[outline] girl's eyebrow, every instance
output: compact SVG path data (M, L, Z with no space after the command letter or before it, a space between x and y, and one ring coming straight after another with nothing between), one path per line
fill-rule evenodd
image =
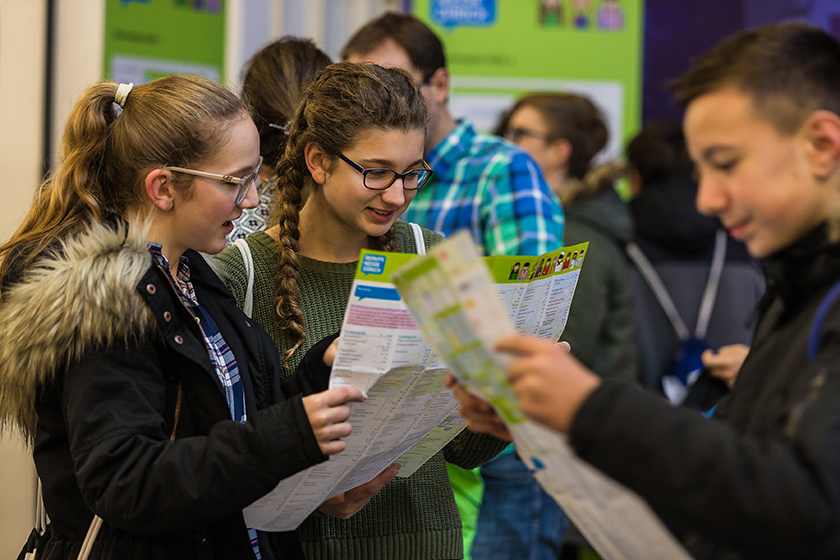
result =
M253 165L247 165L233 172L230 176L240 177L241 178L248 174L252 172L256 166L256 161Z
M394 162L390 160L377 158L366 158L359 161L366 162L378 165L385 167L394 167ZM415 166L422 166L423 159L421 158L409 164L405 169L412 169L417 167Z

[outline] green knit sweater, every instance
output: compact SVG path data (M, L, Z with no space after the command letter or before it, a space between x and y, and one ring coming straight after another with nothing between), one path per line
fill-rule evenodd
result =
M465 431L409 478L398 478L387 485L358 513L347 521L314 512L301 526L300 533L307 558L314 560L347 560L353 558L368 560L441 560L463 558L463 544L460 520L446 471L445 460L465 468L473 468L496 455L507 444L490 436ZM349 297L357 263L330 263L301 257L299 302L303 311L306 340L289 361L287 372L292 371L307 350L317 341L340 330ZM279 247L265 232L257 232L247 238L254 262L255 272L253 317L272 336L281 353L291 347L294 341L284 330L274 310L274 265ZM226 281L241 307L245 295L247 278L239 249L231 246L217 257L225 266ZM399 252L416 252L413 235L407 223L398 220L396 232ZM443 237L424 229L424 240L427 247L440 242Z

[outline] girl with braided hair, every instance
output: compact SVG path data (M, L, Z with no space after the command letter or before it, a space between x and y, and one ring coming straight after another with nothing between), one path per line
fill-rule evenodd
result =
M253 316L272 336L290 372L311 343L340 330L361 249L371 249L415 253L417 249L409 224L397 220L431 173L423 158L427 113L422 91L409 75L400 70L344 62L328 66L306 91L290 125L284 156L277 166L278 190L272 228L251 234L246 240L254 262ZM366 485L329 500L300 527L300 535L309 559L339 559L348 557L417 560L463 557L461 526L443 459L471 469L496 454L505 444L497 439L464 432L411 477L394 479L398 466L386 470L371 488ZM231 247L220 254L229 286L240 304L245 301L248 277L239 248ZM424 245L431 246L442 240L440 235L423 229ZM382 491L373 495L386 482Z

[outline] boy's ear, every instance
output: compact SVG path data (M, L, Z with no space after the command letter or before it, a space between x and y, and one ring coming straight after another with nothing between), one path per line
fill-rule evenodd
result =
M429 79L427 84L430 89L432 98L437 105L445 105L449 93L450 85L450 75L445 67L439 67L432 75Z
M628 184L630 192L633 197L636 197L640 195L642 190L642 179L639 171L631 167L628 170Z
M321 146L313 142L308 142L304 149L304 156L307 167L315 183L319 184L323 184L329 171L331 160Z
M814 112L806 121L803 126L803 130L807 143L807 156L814 174L818 179L825 179L836 173L840 176L840 116L833 112L825 110L820 110Z
M155 169L147 174L145 181L145 186L148 197L156 208L164 212L170 211L174 205L174 198L173 200L174 189L171 183L172 177L170 172L160 169Z

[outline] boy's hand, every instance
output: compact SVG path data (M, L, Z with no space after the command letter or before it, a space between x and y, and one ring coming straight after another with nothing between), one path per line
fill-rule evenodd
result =
M579 408L585 400L600 384L600 379L576 360L556 343L527 336L517 335L503 338L496 344L496 350L513 354L514 359L509 363L507 372L510 383L521 409L525 415L560 432L568 432L573 419Z
M340 387L307 396L302 399L307 416L321 450L326 455L337 454L345 449L346 443L340 439L351 434L351 426L347 421L350 415L349 402L361 402L365 400L364 394L358 389L347 387Z
M726 383L727 387L731 389L737 378L741 367L750 349L747 345L740 344L721 346L718 351L707 349L702 353L701 358L703 365L708 371L711 376L721 379Z

